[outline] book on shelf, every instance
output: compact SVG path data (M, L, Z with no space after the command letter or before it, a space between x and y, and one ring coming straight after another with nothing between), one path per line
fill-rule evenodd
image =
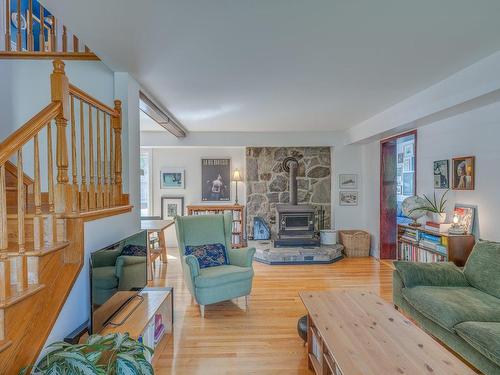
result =
M399 243L398 248L398 259L401 260L419 262L440 262L448 260L446 254L437 254L419 246L406 243Z
M425 225L425 229L431 231L439 233L447 233L450 228L452 224L450 223L437 223L429 221L427 221Z

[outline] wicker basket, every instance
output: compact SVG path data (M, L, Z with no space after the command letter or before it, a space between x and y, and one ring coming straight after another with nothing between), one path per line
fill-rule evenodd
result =
M370 248L370 235L368 232L360 230L343 230L339 232L340 242L344 247L344 252L347 257L364 257L369 256Z

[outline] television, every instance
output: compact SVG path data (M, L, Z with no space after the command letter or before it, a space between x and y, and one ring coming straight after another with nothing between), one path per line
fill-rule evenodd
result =
M92 253L90 257L90 273L91 307L89 333L98 333L109 323L116 314L147 285L147 231L141 231L113 244Z

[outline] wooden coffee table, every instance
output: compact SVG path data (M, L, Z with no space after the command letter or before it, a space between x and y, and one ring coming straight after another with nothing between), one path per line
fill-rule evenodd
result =
M472 375L476 373L444 347L374 293L357 291L324 291L322 292L303 292L299 294L308 312L308 346L309 368L319 375L382 375L397 374L418 375L422 374L443 375Z

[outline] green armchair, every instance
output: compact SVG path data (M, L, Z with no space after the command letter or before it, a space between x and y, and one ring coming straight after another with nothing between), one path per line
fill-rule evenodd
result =
M255 248L248 248L232 249L231 243L232 225L232 217L230 213L223 215L203 215L182 217L178 215L175 219L175 223L182 268L186 285L200 307L201 316L204 317L204 309L206 305L245 296L245 306L248 306L248 297L251 291L254 272L252 265ZM192 255L185 255L185 246L195 246L220 243L225 245L229 264L206 268L200 268L197 258Z

